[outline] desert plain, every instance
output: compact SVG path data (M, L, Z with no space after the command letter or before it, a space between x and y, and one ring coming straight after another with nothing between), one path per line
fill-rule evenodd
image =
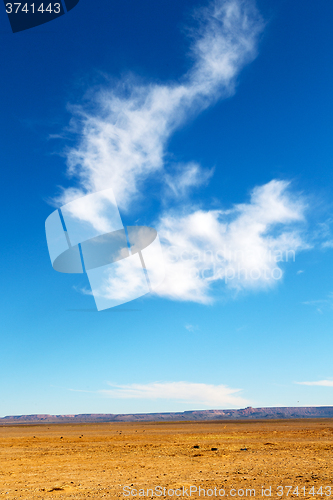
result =
M62 425L54 424L0 426L0 498L9 500L13 499L128 498L132 500L136 498L219 498L284 498L333 499L333 419L302 419L298 420L249 421L169 422L75 424Z

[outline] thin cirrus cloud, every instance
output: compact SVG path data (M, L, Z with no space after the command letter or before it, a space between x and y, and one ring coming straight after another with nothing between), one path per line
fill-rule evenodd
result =
M111 398L120 399L165 400L171 400L195 404L200 404L218 407L222 406L227 407L242 407L250 402L238 395L241 389L236 389L230 388L224 385L214 385L201 383L181 382L156 382L145 384L136 384L120 385L108 384L113 388L97 392Z
M294 382L299 385L312 386L332 387L333 387L333 380L322 380L320 381L301 382Z
M303 305L312 306L310 307L315 307L317 312L321 314L323 314L324 311L331 310L333 309L333 294L332 292L328 294L326 298L322 299L312 300L302 302Z
M183 198L188 195L190 190L207 184L214 173L214 169L202 169L199 164L193 162L186 164L178 164L176 169L170 174L166 174L164 178L166 185L165 195L166 195L168 201L168 195L177 198Z

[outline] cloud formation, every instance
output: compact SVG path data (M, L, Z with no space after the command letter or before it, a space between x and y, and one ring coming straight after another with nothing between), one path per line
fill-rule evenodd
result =
M77 106L73 108L75 129L79 135L78 144L67 152L68 174L78 180L78 188L64 189L58 201L62 204L87 193L98 191L109 187L113 188L119 207L126 210L144 181L152 174L163 170L166 142L176 128L220 98L229 96L234 92L236 79L241 69L255 57L258 37L263 27L263 23L251 0L215 0L206 7L197 12L198 26L196 30L192 30L193 40L191 52L194 61L192 69L176 83L139 85L129 78L112 89L104 89L97 92L90 106ZM177 190L181 194L185 187L199 182L199 165L189 164L184 170L183 177ZM168 175L163 180L175 191L175 183Z
M122 399L177 400L186 403L207 405L214 408L223 407L243 407L249 404L249 401L236 394L241 390L239 389L233 389L223 385L215 385L200 383L194 383L181 381L179 382L154 382L146 384L136 384L120 385L108 384L113 388L106 390L100 390L99 393L109 397Z
M256 289L272 287L282 278L284 262L294 261L296 252L307 247L302 237L302 223L304 219L305 202L299 197L294 197L288 190L288 182L274 180L267 184L253 189L249 203L236 205L230 210L193 211L182 216L176 213L169 212L161 218L158 229L167 263L166 279L156 292L160 295L175 299L207 303L211 302L214 286L221 282L229 288L238 291L245 289Z
M274 286L283 276L283 262L295 259L295 252L308 247L302 239L301 224L304 219L305 203L301 198L294 199L285 181L274 180L265 185L254 188L249 202L236 205L229 210L196 210L188 197L190 190L207 183L213 174L212 170L204 169L195 161L174 166L165 164L166 146L171 134L180 126L220 98L229 96L235 91L236 79L242 68L256 57L259 36L264 24L252 0L214 0L208 6L196 12L197 28L192 30L192 68L178 82L139 84L131 78L121 81L118 86L97 91L90 105L75 107L73 119L79 139L77 145L68 151L68 173L78 180L77 188L64 189L59 199L62 204L73 198L111 187L121 210L127 210L139 192L145 193L146 183L152 175L157 173L164 186L162 193L164 212L155 216L155 225L162 240L167 267L167 278L157 291L158 295L175 300L184 300L206 303L211 303L215 292L226 288L235 292L247 289L257 290ZM83 205L82 213L76 215L81 221L102 223L103 219ZM167 208L171 197L188 205L178 210ZM111 280L103 293L113 294L114 284Z

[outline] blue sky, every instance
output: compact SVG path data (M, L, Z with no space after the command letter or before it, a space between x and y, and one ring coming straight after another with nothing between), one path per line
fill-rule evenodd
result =
M71 12L47 24L12 35L4 9L0 12L1 60L1 200L2 206L0 415L35 413L121 413L257 406L332 405L333 376L331 359L333 306L332 267L332 159L333 4L327 0L262 0L255 3L235 0L214 3L182 0L126 2L101 1L98 8L89 0L82 0ZM124 223L155 226L163 243L168 266L166 281L156 295L144 297L114 309L96 312L93 297L82 292L90 286L85 276L59 274L52 269L46 244L44 223L56 203L60 205L74 196L108 187L114 190ZM239 255L251 251L242 264L250 277L227 280L210 267L208 282L200 274L207 267L202 253L223 251L230 274L239 267ZM188 253L186 258L168 262L170 245ZM281 252L284 261L271 264L266 251ZM185 271L189 265L197 267L200 276L190 280ZM278 279L263 277L262 271L278 268ZM226 34L226 6L239 14L231 16ZM296 257L284 263L287 252Z

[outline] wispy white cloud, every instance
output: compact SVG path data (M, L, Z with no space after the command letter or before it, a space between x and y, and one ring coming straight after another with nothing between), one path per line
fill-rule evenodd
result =
M300 197L294 197L288 190L288 183L283 181L272 181L268 184L253 189L249 203L236 205L230 211L212 210L208 211L198 210L180 216L179 213L168 212L160 220L158 231L164 246L164 252L167 263L167 276L164 282L157 290L157 294L175 299L209 303L212 299L212 291L217 284L222 282L227 288L235 290L268 288L274 286L283 275L283 267L287 261L293 262L297 251L307 248L307 244L302 237L302 223L304 219L305 201Z
M333 219L330 215L321 222L317 222L312 232L311 236L314 244L319 248L323 250L329 250L333 248ZM326 205L328 211L332 211L331 210L328 199Z
M315 307L317 312L321 314L323 314L324 310L333 309L333 294L332 292L328 294L326 298L322 299L311 300L302 302L302 304Z
M333 380L322 380L320 381L302 382L294 382L299 385L313 386L332 387L333 387Z
M199 329L199 327L197 325L187 324L186 323L185 327L189 332L193 332Z
M322 248L326 249L326 248L330 249L333 248L333 240L326 240L328 241L324 241L322 244Z
M145 384L136 384L120 385L108 384L113 388L97 392L111 398L122 399L176 400L187 403L208 405L212 407L240 407L250 404L249 401L238 395L241 389L233 389L223 385L215 385L200 383L194 383L181 381L179 382L156 382Z
M105 88L97 92L89 105L72 107L73 115L72 125L79 137L78 144L67 151L68 173L78 181L78 188L64 189L58 200L63 203L89 192L94 192L110 187L114 190L118 204L122 209L126 209L142 187L142 183L152 174L163 170L165 150L167 141L176 128L219 98L231 95L235 88L236 78L243 66L255 57L258 37L263 27L263 23L251 0L215 0L197 13L198 28L192 30L193 41L191 51L194 62L191 70L178 82L171 82L164 84L137 84L132 76L110 89ZM200 166L193 164L185 168L178 190L168 174L163 179L177 194L190 185L197 185L200 179ZM203 177L208 175L202 171Z
M202 169L199 164L192 162L185 165L183 164L178 164L176 169L174 169L172 173L166 174L164 178L167 186L167 189L166 193L175 197L180 197L183 199L189 193L191 189L207 184L215 171L212 169Z

